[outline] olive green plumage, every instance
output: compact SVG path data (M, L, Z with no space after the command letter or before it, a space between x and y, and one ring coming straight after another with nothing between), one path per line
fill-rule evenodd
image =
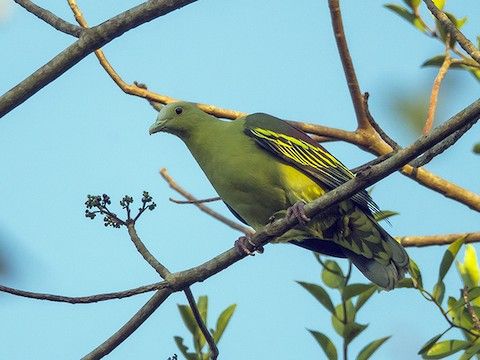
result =
M150 128L150 134L162 131L176 135L183 140L213 186L235 216L256 230L267 224L272 215L277 218L285 216L288 208L300 201L310 202L355 176L344 165L304 133L278 118L265 114L253 114L234 121L223 121L205 113L192 103L179 102L167 105L160 112L156 121ZM351 198L317 215L305 225L299 225L279 237L275 242L289 242L307 249L333 256L349 258L365 276L375 283L387 289L393 288L405 273L409 260L405 250L374 220L372 212L379 210L366 191L361 191Z

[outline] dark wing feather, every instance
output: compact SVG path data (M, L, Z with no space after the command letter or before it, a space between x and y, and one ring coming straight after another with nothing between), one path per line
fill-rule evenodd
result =
M256 113L247 116L245 122L245 133L249 136L255 139L257 143L265 149L319 181L323 186L330 190L339 186L356 176L350 170L324 148L312 139L305 133L282 120L267 114L261 113ZM362 190L353 196L351 199L365 210L374 212L379 211L379 208L366 191Z

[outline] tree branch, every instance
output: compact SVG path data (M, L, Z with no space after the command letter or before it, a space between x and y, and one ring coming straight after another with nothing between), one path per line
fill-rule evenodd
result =
M51 60L10 90L0 97L0 118L28 99L45 86L59 77L89 54L126 32L140 25L150 21L196 1L197 0L149 0L114 17L93 28L85 29L78 40L60 53Z
M465 132L469 130L474 124L470 123L465 126L441 141L425 153L420 157L414 160L410 165L416 168L423 166L430 162L433 158L437 156L456 143Z
M104 342L88 354L83 357L82 360L95 360L100 359L107 355L117 347L142 325L145 320L152 315L159 306L172 294L173 290L166 288L157 291L147 303L126 323L114 334Z
M428 134L433 126L436 111L439 92L441 84L451 64L451 58L449 50L450 37L448 34L446 41L445 57L443 62L436 76L432 87L427 116L422 132L424 134Z
M463 233L449 234L434 235L420 236L409 236L395 237L404 247L423 247L435 245L446 245L450 244L460 238L465 237L465 243L471 243L480 242L480 232L473 232L475 233L461 234Z
M80 27L70 23L64 20L48 10L45 9L28 0L14 0L15 2L26 10L56 29L62 32L75 37L80 37L82 33L83 29Z
M460 32L444 12L439 9L435 5L432 0L423 0L426 5L430 11L438 20L448 31L451 35L470 56L480 64L480 50L475 47L471 41L464 36L462 32Z
M365 109L362 95L349 51L343 26L342 18L340 9L339 0L328 0L333 29L336 42L350 93L356 115L358 127L360 129L368 129L369 125L365 115Z
M33 292L15 289L10 287L0 285L0 291L14 295L27 298L57 302L61 302L73 304L87 304L116 299L120 299L137 295L156 290L163 289L169 284L165 282L156 283L118 292L107 293L78 297L73 297Z

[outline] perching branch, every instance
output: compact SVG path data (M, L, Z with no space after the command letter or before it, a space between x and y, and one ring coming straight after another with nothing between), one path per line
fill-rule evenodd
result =
M73 36L77 38L81 36L83 29L80 27L70 23L66 21L49 11L37 5L31 1L27 0L14 0L15 2L26 10L42 20L56 29L62 32Z
M118 292L107 293L78 297L73 297L26 291L0 285L0 291L14 295L27 298L57 302L61 302L73 304L87 304L110 300L130 297L148 292L165 288L168 285L165 281L156 283Z
M426 5L430 11L447 30L451 35L470 56L480 64L480 50L476 48L472 42L463 35L457 28L443 11L436 7L432 0L423 0Z

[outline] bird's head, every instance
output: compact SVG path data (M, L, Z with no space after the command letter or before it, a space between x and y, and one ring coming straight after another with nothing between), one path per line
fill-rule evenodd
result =
M171 103L163 107L159 113L155 122L149 129L149 133L152 134L159 132L165 132L173 134L182 138L189 136L194 130L200 120L207 115L193 103L183 102L174 102L176 103Z

